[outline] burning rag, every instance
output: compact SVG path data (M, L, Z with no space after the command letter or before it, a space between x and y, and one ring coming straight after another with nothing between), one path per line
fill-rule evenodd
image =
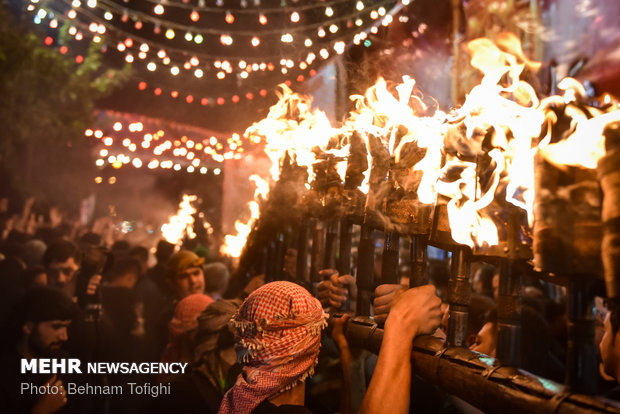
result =
M318 300L313 297L302 287L293 283L280 281L266 284L251 294L230 321L236 329L235 340L238 360L244 367L235 384L225 395L219 410L219 414L249 414L263 401L279 393L290 389L313 374L318 358L321 330L327 325L326 316Z

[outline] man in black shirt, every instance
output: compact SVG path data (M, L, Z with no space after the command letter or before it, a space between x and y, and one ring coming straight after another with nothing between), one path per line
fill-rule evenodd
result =
M67 396L62 381L56 375L29 373L21 373L22 359L45 358L58 358L63 356L62 346L68 339L67 329L77 310L77 305L62 292L44 286L27 291L14 308L10 320L9 333L11 337L0 357L4 373L0 378L0 411L15 413L53 413L63 408L67 403ZM34 392L35 388L46 392Z

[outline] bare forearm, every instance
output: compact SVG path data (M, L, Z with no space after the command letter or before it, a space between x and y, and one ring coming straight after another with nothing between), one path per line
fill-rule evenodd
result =
M374 373L360 409L360 414L371 414L388 412L398 414L406 414L409 410L409 397L411 382L411 356L413 336L404 341L402 335L398 336L391 330L386 327L385 333Z
M341 400L341 412L344 414L350 414L353 412L352 405L352 364L352 356L350 350L347 345L347 347L341 349L341 365L343 373L343 396Z

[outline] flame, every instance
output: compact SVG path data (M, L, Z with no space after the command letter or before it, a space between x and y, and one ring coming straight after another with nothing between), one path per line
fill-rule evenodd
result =
M620 121L620 111L612 106L605 111L583 105L579 105L579 101L585 96L585 89L579 82L571 78L565 78L559 83L558 88L565 91L560 102L560 97L551 97L544 101L544 109L547 114L548 129L546 135L539 145L539 152L546 160L558 166L572 166L590 169L596 168L598 161L605 153L605 139L603 132L609 124ZM569 131L574 131L565 138L555 143L551 143L551 126L557 122L557 118L550 109L562 103L566 105L563 113L571 119ZM603 103L611 103L611 98L607 94L603 99Z
M263 138L266 143L264 150L272 162L271 175L273 180L277 181L279 177L279 168L281 159L287 151L294 157L298 165L307 167L312 180L314 176L312 165L316 160L316 148L326 150L332 137L337 135L337 130L332 127L325 113L317 109L311 110L312 99L293 93L291 89L284 85L280 85L282 90L279 94L279 101L271 107L268 116L247 129L244 136L251 139L257 137Z
M255 200L266 199L269 192L269 183L257 175L253 175L249 178L255 185L254 200L250 201L248 205L250 212L250 219L245 223L238 219L235 224L236 235L225 235L223 244L220 250L221 254L237 258L240 256L245 245L248 237L256 221L260 215L259 203Z
M534 158L537 152L555 164L593 168L604 153L604 129L611 123L620 121L620 113L612 97L606 95L602 101L606 106L602 109L584 106L586 89L574 79L566 78L558 86L564 94L540 99L532 86L521 79L525 71L537 71L541 64L526 58L517 36L503 32L493 40L482 38L469 42L466 47L471 56L471 65L482 73L480 82L470 90L461 106L446 112L427 104L416 88L415 80L405 76L400 84L393 85L381 78L362 95L350 96L355 107L338 129L331 126L324 112L311 108L312 100L294 93L283 85L279 101L271 108L268 116L248 129L244 136L253 139L258 137L265 142L265 152L272 162L271 180L278 180L281 158L287 153L300 165L308 168L309 182L314 179L313 165L319 154L332 154L339 157L347 158L349 137L356 131L365 140L369 167L373 163L371 144L377 140L397 167L403 161L408 144L414 144L421 155L414 165L405 164L409 170L419 202L426 204L447 203L453 240L468 246L490 246L499 244L499 234L495 218L508 203L525 211L529 224L533 226L534 182ZM259 213L259 199L267 200L269 187L267 180L251 178L256 183L255 201L250 203L251 217L247 223L236 222L237 236L226 236L226 253L237 257ZM557 108L570 120L570 129L560 140L551 136L551 129L558 121ZM369 190L370 172L368 167L359 189L367 194ZM346 163L340 160L336 167L342 182L345 177Z
M178 244L182 241L185 234L191 239L195 238L196 236L193 230L194 220L193 214L197 211L191 204L198 199L196 195L184 195L179 205L179 209L176 215L171 216L168 223L162 225L161 229L162 235L166 241L172 244Z

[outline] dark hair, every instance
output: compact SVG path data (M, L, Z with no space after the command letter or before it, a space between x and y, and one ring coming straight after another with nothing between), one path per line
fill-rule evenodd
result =
M21 335L21 328L25 322L42 322L56 320L70 320L74 318L78 311L77 305L64 293L58 290L47 287L35 287L26 291L12 309L8 321L9 327L9 331L14 335L13 339L17 340Z
M148 249L142 246L134 246L130 251L129 253L131 256L136 258L145 262L148 261L149 253Z
M478 293L481 293L492 298L493 296L493 287L492 283L496 270L495 266L485 263L481 263L481 264L474 276L474 278L477 276L482 284L483 291Z
M429 282L437 287L444 287L448 285L450 276L450 271L449 267L445 263L438 261L432 261L428 267L428 274Z
M81 258L80 252L75 244L67 240L59 239L50 244L43 255L42 264L46 267L56 262L64 262L70 258L74 258L75 262L79 262Z
M155 254L156 258L159 263L166 263L170 257L174 252L175 245L168 242L164 240L160 240L157 245Z
M218 262L214 262L206 265L203 270L204 276L205 288L205 292L214 292L220 290L226 289L228 283L229 277L229 272L227 267L222 263Z
M129 256L122 256L115 259L113 264L110 270L106 275L106 279L111 282L116 280L130 273L135 273L139 277L141 273L141 267L139 262L136 258Z
M112 253L112 254L116 255L120 254L124 254L128 253L131 247L129 243L130 242L128 242L124 240L119 240L114 242L110 249Z
M102 239L100 235L96 233L92 232L87 232L81 236L79 240L80 244L87 244L91 245L98 246L101 244Z

